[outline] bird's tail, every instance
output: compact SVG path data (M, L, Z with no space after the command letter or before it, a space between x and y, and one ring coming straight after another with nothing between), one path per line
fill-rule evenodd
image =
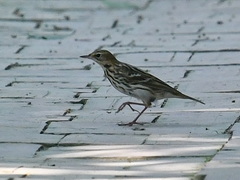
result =
M205 105L205 103L200 100L194 98L186 95L184 94L182 94L182 98L185 99L190 99L194 101L198 102Z

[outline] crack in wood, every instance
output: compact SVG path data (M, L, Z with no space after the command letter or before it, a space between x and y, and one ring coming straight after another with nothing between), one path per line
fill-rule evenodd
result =
M205 41L212 41L208 38L204 38L206 39L196 39L195 42L190 46L195 46L196 45L200 42Z
M174 59L177 53L178 52L174 52L169 62L173 62Z
M41 26L43 22L42 20L36 20L36 24L34 28L37 29L39 29Z
M150 122L152 123L156 123L159 118L161 117L162 113L159 113L161 114L157 116Z
M74 116L70 116L68 119L64 120L50 120L45 122L45 124L46 124L40 132L40 134L48 134L50 133L45 133L45 132L48 128L52 122L66 122L71 121L77 117L75 114Z
M240 63L230 63L226 64L197 64L181 65L164 65L164 69L166 67L213 67L228 66L240 66ZM157 68L155 67L163 68L163 66L147 66L149 68ZM146 68L146 66L138 66L139 67Z
M27 48L27 45L22 45L15 53L15 54L19 54L26 46Z
M144 19L142 15L138 15L137 18L137 24L140 24L143 20Z
M68 71L77 70L91 70L92 66L93 65L89 64L87 65L86 65L80 68L61 68L57 70L60 70Z
M47 97L50 93L50 91L46 91L48 92L41 97L43 98Z
M21 67L25 67L38 66L42 66L43 65L47 66L50 64L21 64L17 62L15 63L13 63L5 67L4 70L10 70L14 68Z
M183 78L187 78L192 71L193 70L186 70L183 76Z
M206 28L203 26L199 28L197 32L198 33L200 33Z
M164 99L164 100L161 105L160 108L164 108L168 100L169 99Z
M6 97L0 97L0 99L33 99L36 97L31 97L17 96L10 96L12 97L8 96Z
M34 157L36 157L39 152L48 150L49 148L58 146L58 143L42 143L40 147L36 150L33 156Z
M64 111L63 116L67 116L66 115L71 113L72 111L72 109L68 108L70 109L65 110L65 113Z
M228 128L227 127L223 133L224 134L231 134L232 136L232 132L233 133L231 129L232 129L232 128L235 124L240 122L240 116L238 116L235 121L231 124L230 125Z
M116 54L125 54L123 55L130 54L138 54L145 53L143 54L150 53L175 53L173 52L180 53L208 53L225 52L240 52L240 48L230 48L228 49L224 49L208 50L161 50L163 51L159 50L155 50L157 51L151 50L153 51L149 50L147 52L143 50L144 51L131 51L115 53ZM146 48L150 46L141 46L137 45L134 47L141 47ZM125 46L123 45L120 47L127 47L129 46ZM104 47L108 47L110 46L106 46Z
M187 62L191 62L190 61L194 55L195 53L196 52L192 52L187 61Z
M73 97L73 98L77 98L76 99L80 97L81 93L82 92L77 92Z
M84 98L78 101L70 101L71 104L82 104L83 106L87 103L88 99Z
M13 14L21 18L25 17L24 16L24 12L23 14L22 11L18 8L17 8L13 11L12 15Z
M51 123L52 122L54 121L48 121L44 123L46 124L40 132L40 134L44 134L44 133L48 128Z
M118 41L114 42L114 43L110 45L110 47L114 47L120 44L121 42L122 41Z
M60 82L56 81L13 81L4 86L7 87L12 86L12 85L16 83L16 84L21 83L30 83L28 84L32 83L30 84L38 83L42 84L53 83L59 83L66 84L70 82L64 81Z
M101 39L103 40L101 41L104 41L108 39L111 39L111 35L107 35Z
M113 29L117 27L119 20L118 19L114 20L114 21L111 27Z
M210 91L212 92L208 91L207 93L240 93L240 90L230 90L228 91Z

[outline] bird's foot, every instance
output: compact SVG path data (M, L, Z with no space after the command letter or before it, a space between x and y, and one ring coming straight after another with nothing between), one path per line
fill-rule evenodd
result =
M124 109L124 108L126 105L126 103L123 103L118 109L116 112L117 113Z

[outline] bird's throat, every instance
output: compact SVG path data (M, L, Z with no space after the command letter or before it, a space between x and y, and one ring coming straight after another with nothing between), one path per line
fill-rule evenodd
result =
M108 69L113 65L107 64L106 64L105 63L104 68Z

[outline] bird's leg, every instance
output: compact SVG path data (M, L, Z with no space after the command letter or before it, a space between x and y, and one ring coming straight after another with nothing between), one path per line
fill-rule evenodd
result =
M134 124L138 124L142 125L145 123L140 123L136 122L138 119L148 107L146 105L144 108L139 114L132 122L126 123L120 123L117 125L122 126L132 126Z
M129 104L128 105L132 111L138 111L136 112L141 113L139 111L135 109Z
M142 103L130 102L126 102L124 103L120 106L116 112L117 113L124 109L126 105L128 105L132 111L137 111L140 115L140 112L132 107L131 104L136 105L140 105L144 106L146 105Z

